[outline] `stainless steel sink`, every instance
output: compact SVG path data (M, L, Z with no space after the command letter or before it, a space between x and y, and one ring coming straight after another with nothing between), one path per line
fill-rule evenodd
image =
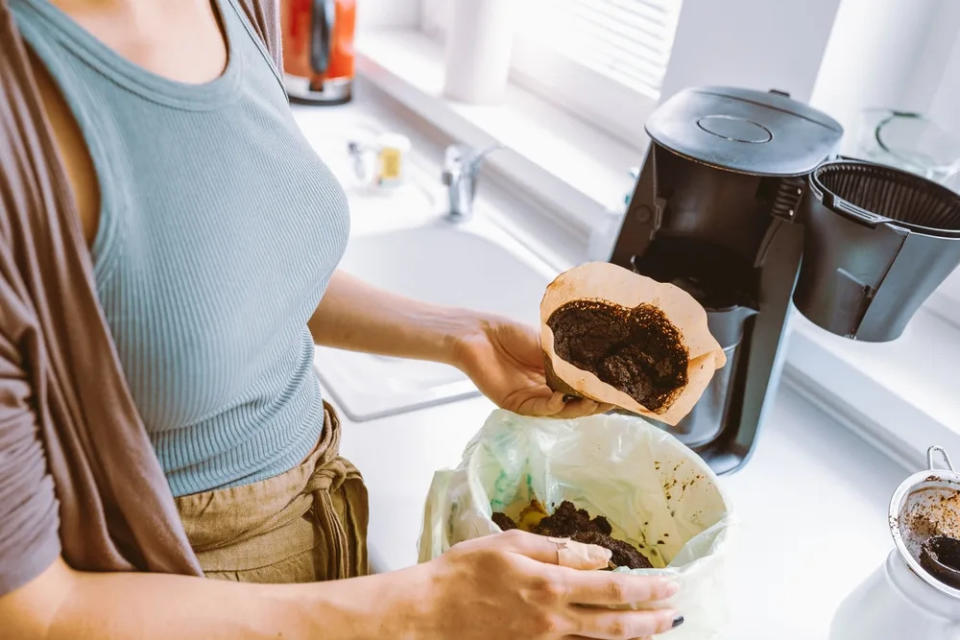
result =
M555 271L481 214L468 224L453 224L434 214L428 224L382 232L359 233L351 238L340 268L373 284L399 294L422 300L497 313L519 321L535 324L538 320L539 300ZM352 421L362 421L404 412L477 394L476 388L460 371L447 365L372 355L318 347L315 362L325 388ZM353 203L355 216L362 215L362 203ZM376 227L368 221L359 228Z

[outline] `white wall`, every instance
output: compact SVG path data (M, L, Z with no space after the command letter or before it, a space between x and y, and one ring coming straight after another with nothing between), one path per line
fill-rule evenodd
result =
M947 58L940 84L933 98L930 109L930 117L960 137L960 32L955 36L952 50Z
M420 0L357 0L358 22L358 29L362 35L363 30L373 28L396 28L418 27L420 19Z
M809 102L838 119L849 132L854 130L861 109L879 106L925 113L942 125L960 134L960 0L684 0L674 47L663 85L663 99L689 85L724 84L764 90L772 88L787 90L794 98Z
M927 113L936 121L960 135L960 0L684 0L673 51L663 83L662 95L665 99L683 87L707 84L724 84L761 89L779 88L828 112L851 130L861 109L871 106L884 106ZM423 28L434 32L451 0L358 0L359 30L388 27Z
M843 0L824 57L811 102L836 117L849 131L856 122L857 114L865 107L886 107L928 113L938 99L940 115L956 121L960 103L960 51L957 41L960 30L960 2L953 0ZM947 61L954 59L952 73L947 74Z
M420 28L433 37L442 39L445 30L451 18L452 5L455 0L419 0L421 9L420 22ZM527 0L519 0L524 3Z
M666 98L684 87L709 84L739 86L762 90L774 88L788 91L793 97L806 102L810 98L840 0L684 0L673 50L663 85L662 96Z

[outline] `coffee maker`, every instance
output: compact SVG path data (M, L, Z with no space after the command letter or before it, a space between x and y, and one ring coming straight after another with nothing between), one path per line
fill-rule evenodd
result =
M960 197L929 181L889 167L849 159L829 160L844 132L836 120L778 91L766 92L721 86L685 89L665 101L645 123L651 142L610 261L686 290L707 309L709 328L727 354L727 365L717 372L693 411L675 427L662 426L699 453L718 473L733 471L748 459L778 384L785 354L784 343L793 303L813 322L829 331L852 338L880 341L896 338L915 310L960 261Z

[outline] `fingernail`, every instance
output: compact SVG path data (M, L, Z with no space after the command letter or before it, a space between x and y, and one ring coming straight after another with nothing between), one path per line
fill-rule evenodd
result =
M671 628L675 628L683 624L684 622L684 617L682 616L678 616L673 619Z

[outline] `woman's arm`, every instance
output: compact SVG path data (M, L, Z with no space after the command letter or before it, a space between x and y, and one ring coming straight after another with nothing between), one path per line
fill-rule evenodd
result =
M280 585L239 583L154 573L90 573L73 571L60 559L25 586L0 597L0 627L3 637L21 640L88 640L121 639L238 640L265 638L351 640L382 638L489 640L522 638L556 640L576 634L580 637L626 639L667 630L679 620L673 611L617 611L585 608L582 604L615 604L658 601L671 596L677 589L662 579L584 570L605 566L610 556L606 550L570 541L566 542L578 567L557 567L558 549L547 538L515 531L464 542L434 561L390 573L338 581Z
M22 588L0 597L0 620L6 637L28 640L86 640L114 638L137 638L143 640L167 638L191 639L328 638L375 637L374 620L393 629L396 623L386 617L349 615L361 602L383 603L388 594L377 591L389 587L387 580L375 580L359 585L347 581L337 582L338 589L323 588L323 584L256 585L156 573L94 573L74 571L59 559L45 571ZM395 602L404 595L403 589L388 595ZM343 602L352 595L358 600Z
M464 337L476 331L481 323L481 315L467 310L435 305L400 296L373 286L340 270L334 272L324 296L309 322L309 327L316 343L330 347L402 357L435 361L455 365L457 345Z
M546 385L543 360L536 331L532 328L495 315L430 304L399 296L372 286L348 274L338 271L333 274L325 296L308 323L316 343L333 347L403 357L437 361L458 367L472 379L481 391L501 407L528 415L572 417L606 411L609 407L587 399L565 400L563 394L553 391Z

